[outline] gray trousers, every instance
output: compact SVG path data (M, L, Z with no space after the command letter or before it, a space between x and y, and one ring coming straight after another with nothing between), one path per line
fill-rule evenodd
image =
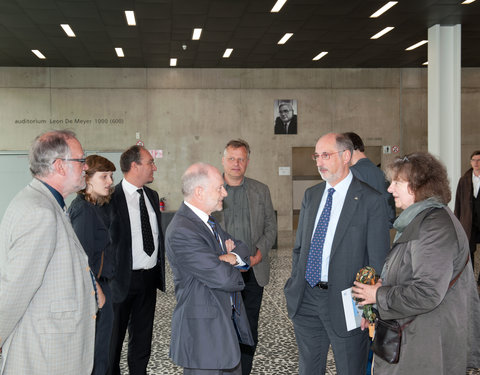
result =
M213 370L215 369L198 369L184 368L183 374L186 375L240 375L242 374L241 369L241 363L239 363L235 368L231 369Z
M325 375L328 350L331 343L338 375L365 375L368 356L368 334L364 332L348 337L341 337L336 334L331 325L329 313L328 296L328 291L317 287L312 288L307 284L302 302L297 313L292 319L299 352L299 375Z

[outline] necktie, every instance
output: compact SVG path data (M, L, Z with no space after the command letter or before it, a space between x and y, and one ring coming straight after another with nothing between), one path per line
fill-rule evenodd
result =
M335 191L333 188L329 188L326 202L316 227L314 235L312 239L308 258L305 278L309 285L313 287L318 284L321 280L322 258L324 242L329 222L332 204L332 196Z
M150 256L153 254L155 248L153 236L151 227L147 208L145 202L143 189L139 189L136 191L140 194L139 201L140 212L142 235L143 241L143 245L145 253Z
M211 216L210 215L207 221L210 226L217 241L222 249L222 252L226 253L225 252L222 247L219 235L216 229L216 224L217 226L215 219ZM231 303L234 311L236 311L240 316L240 308L239 310L240 305L240 301L238 292L232 292L231 295Z
M210 215L207 221L210 226L212 229L214 235L217 241L222 249L223 250L219 236L219 235L216 229L216 224L217 226L215 219L211 216Z

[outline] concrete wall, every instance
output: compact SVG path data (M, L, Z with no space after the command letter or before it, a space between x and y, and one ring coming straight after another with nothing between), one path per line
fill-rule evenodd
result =
M177 209L182 199L179 180L186 167L197 160L220 166L223 147L229 139L241 137L250 143L252 150L251 161L247 174L268 184L278 216L280 230L290 230L292 226L292 176L279 176L278 167L291 166L292 147L314 146L317 138L327 132L356 131L369 146L391 145L399 147L399 154L427 149L427 69L417 69L113 69L71 68L0 68L0 150L27 150L33 138L47 129L68 128L75 131L86 150L120 151L137 142L137 131L148 149L163 149L163 158L157 161L158 170L153 188L167 198L167 209ZM477 122L480 113L480 69L463 69L462 74L463 81L462 102L463 143L462 170L468 167L468 153L480 146L480 138ZM273 104L275 99L296 99L298 103L298 135L273 135ZM395 155L383 154L382 166Z

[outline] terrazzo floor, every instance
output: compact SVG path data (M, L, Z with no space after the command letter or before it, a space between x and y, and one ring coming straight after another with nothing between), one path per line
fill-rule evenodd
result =
M271 275L270 282L265 288L260 316L259 333L259 342L254 360L252 375L289 375L298 374L298 353L292 324L286 313L286 305L283 291L283 287L290 274L291 268L291 252L293 241L291 233L288 232L282 236L280 232L278 240L279 248L270 251L271 267ZM175 305L175 299L171 273L167 266L167 284L166 293L158 293L157 306L151 356L148 368L148 373L158 375L183 374L182 368L173 364L168 357L170 336L170 321L172 312ZM326 374L331 375L336 374L335 365L332 352L330 350ZM129 374L126 362L126 341L122 353L121 366L122 374ZM468 370L467 375L480 375L480 370Z

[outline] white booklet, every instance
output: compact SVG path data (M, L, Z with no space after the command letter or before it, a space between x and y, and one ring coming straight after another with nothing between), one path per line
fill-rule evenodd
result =
M362 313L362 309L355 301L352 296L352 288L348 288L341 292L346 323L347 330L350 331L354 329L359 328L361 324Z

